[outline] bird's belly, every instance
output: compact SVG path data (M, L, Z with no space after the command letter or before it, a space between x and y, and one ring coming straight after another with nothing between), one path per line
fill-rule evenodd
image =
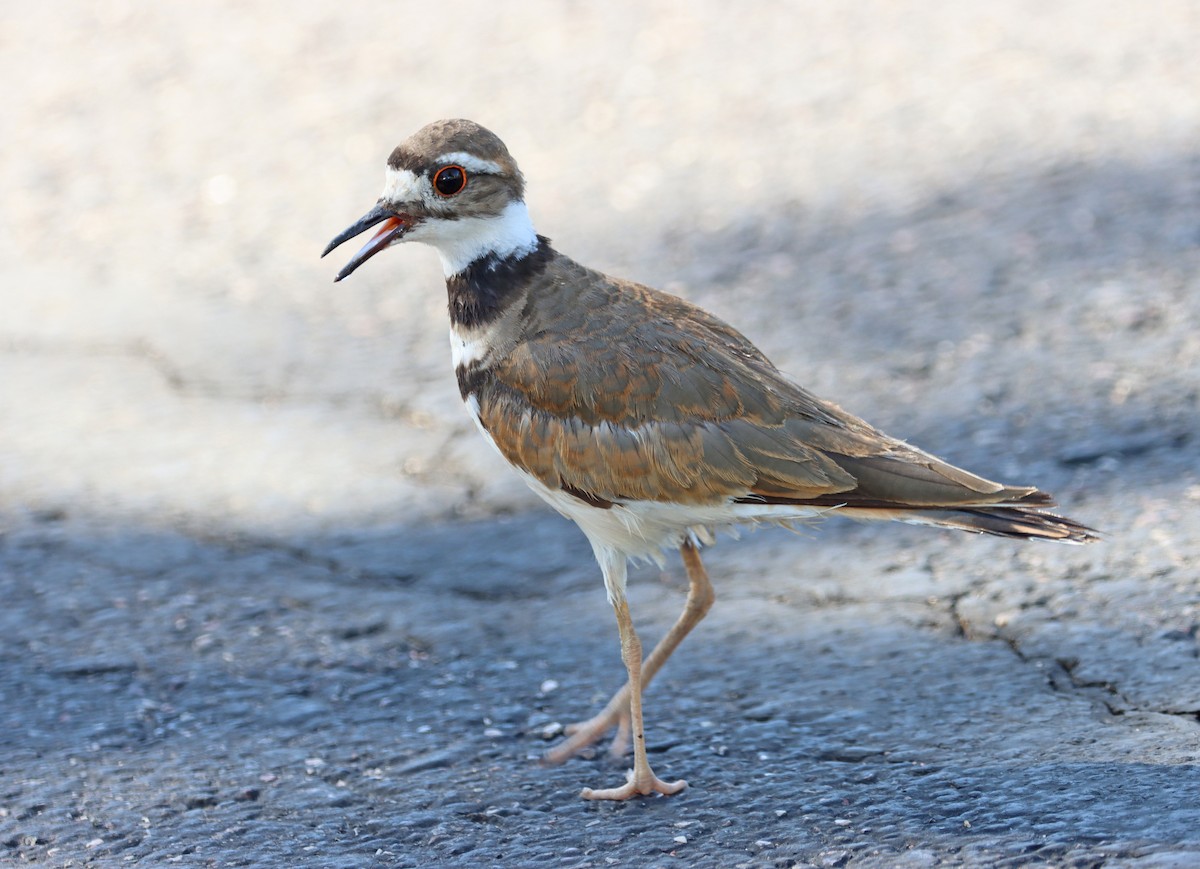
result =
M715 531L738 524L783 523L811 518L830 512L831 508L806 507L735 502L731 499L711 504L682 504L666 501L626 501L607 508L595 506L561 489L552 489L531 474L513 466L530 488L558 512L578 525L593 545L616 550L631 558L652 560L661 565L663 553L679 547L689 534L699 543L711 544ZM476 394L468 394L465 399L465 405L481 434L497 453L508 461L480 419L479 404Z
M576 523L593 544L615 549L634 559L649 559L661 564L663 552L678 548L689 535L701 544L712 544L715 531L739 524L780 523L811 518L827 512L829 508L815 508L726 502L700 505L653 501L632 501L614 504L608 508L594 506L562 490L551 489L530 474L519 472L529 487L558 512Z

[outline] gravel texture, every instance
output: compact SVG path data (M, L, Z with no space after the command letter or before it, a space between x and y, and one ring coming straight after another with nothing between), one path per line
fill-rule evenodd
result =
M0 628L0 863L69 866L935 867L968 866L1188 867L1200 865L1200 45L1200 4L1193 2L823 3L354 3L78 4L54 0L10 7L0 22L0 71L7 83L0 128ZM752 534L709 551L718 604L647 694L648 736L658 773L691 782L679 797L592 805L577 790L617 783L625 766L601 753L550 769L535 762L566 722L593 714L622 679L615 628L587 542L534 499L477 437L455 394L437 257L420 248L391 251L334 288L339 259L317 260L324 243L374 202L389 148L430 119L469 116L499 132L523 166L537 227L578 260L688 296L735 323L799 381L897 435L984 474L1057 492L1067 513L1106 531L1106 542L1083 548L1025 545L915 528L842 524ZM633 612L648 643L667 628L683 602L683 570L633 572Z

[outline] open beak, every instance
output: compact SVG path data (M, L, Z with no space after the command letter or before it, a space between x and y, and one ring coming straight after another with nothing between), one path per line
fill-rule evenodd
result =
M381 224L372 237L337 274L333 281L337 282L348 276L364 262L402 236L413 224L406 216L396 214L392 208L380 203L358 221L334 238L322 253L322 258L346 241L362 233L371 227Z

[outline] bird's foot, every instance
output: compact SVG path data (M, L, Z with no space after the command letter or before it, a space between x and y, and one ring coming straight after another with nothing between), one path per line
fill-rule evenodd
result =
M544 760L548 763L557 764L564 762L584 749L603 738L606 733L615 726L617 730L609 747L610 756L618 758L624 756L629 747L631 730L629 712L627 707L624 711L603 711L590 719L568 725L565 729L568 738L558 745L546 752Z
M618 787L598 790L585 787L580 794L583 799L592 800L625 800L637 796L644 796L654 793L673 795L687 788L687 783L684 779L669 783L659 779L647 765L640 773L636 768L628 771L626 784Z

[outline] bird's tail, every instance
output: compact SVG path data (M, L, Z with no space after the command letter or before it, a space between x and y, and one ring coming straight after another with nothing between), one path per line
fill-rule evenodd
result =
M948 509L909 510L902 520L1016 539L1042 539L1073 544L1088 543L1100 539L1097 531L1070 518L1039 509L1020 506L979 506Z
M1098 532L1084 524L1049 511L1056 505L1053 496L1032 486L1011 486L989 481L907 446L903 453L857 457L828 453L856 481L855 489L797 497L786 493L760 492L739 500L748 503L830 509L845 517L866 520L893 520L913 524L939 526L1016 539L1041 539L1080 545L1100 539Z
M917 505L846 499L838 512L849 517L864 520L890 519L907 523L950 528L1016 539L1039 539L1074 544L1090 543L1100 539L1099 532L1075 520L1049 511L1055 504L1052 496L1033 487L1007 487L996 494L996 502L954 505L946 504Z

